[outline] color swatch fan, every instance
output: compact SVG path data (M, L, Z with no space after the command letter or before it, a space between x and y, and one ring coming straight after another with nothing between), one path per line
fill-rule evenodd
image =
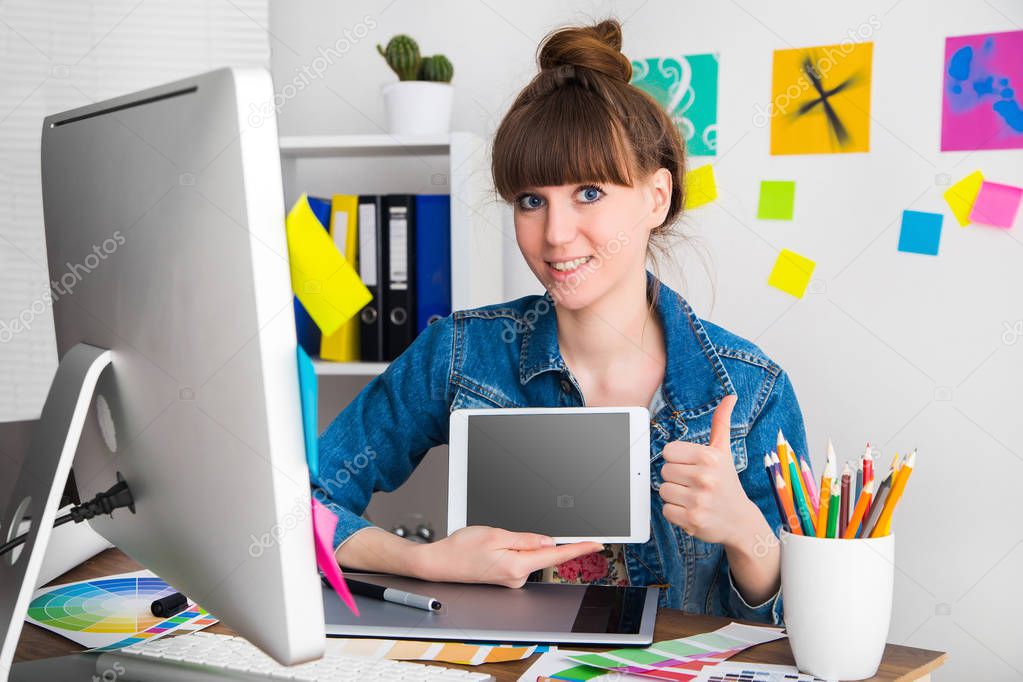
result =
M150 609L154 600L174 594L176 590L148 570L46 588L37 592L29 606L27 621L73 640L89 648L102 649L117 649L147 639L158 638L171 632L197 630L217 622L205 610L190 601L184 611L168 618L154 617Z

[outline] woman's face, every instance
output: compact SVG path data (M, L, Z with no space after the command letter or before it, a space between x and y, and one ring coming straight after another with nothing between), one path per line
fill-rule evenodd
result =
M529 267L558 304L574 310L586 307L622 283L645 271L647 246L650 232L662 223L667 213L671 190L671 175L666 169L660 169L632 187L612 184L573 184L527 188L513 202L516 236L519 247Z

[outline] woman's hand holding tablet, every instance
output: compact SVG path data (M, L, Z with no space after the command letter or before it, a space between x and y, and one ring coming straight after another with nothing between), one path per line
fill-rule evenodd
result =
M532 572L568 561L574 558L602 550L602 543L589 541L556 546L553 538L535 533L517 532L486 526L468 526L458 530L447 537L432 543L420 545L416 548L415 575L424 580L475 583L485 583L517 588L522 586Z

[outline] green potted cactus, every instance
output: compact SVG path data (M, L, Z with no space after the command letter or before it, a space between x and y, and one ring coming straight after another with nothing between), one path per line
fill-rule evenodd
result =
M449 131L453 90L450 82L453 76L453 65L444 55L422 56L415 40L406 35L395 35L384 47L377 45L378 51L398 78L398 82L385 85L382 90L387 114L389 131L393 134L418 135L445 133Z

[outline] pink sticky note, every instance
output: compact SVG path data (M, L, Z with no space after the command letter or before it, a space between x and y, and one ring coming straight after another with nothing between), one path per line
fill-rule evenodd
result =
M333 538L337 523L337 516L313 496L312 501L312 512L315 548L317 563L331 585L340 598L356 616L360 615L355 601L350 592L333 552Z
M985 181L982 184L970 214L970 220L976 223L1005 228L1011 228L1023 197L1023 188Z

